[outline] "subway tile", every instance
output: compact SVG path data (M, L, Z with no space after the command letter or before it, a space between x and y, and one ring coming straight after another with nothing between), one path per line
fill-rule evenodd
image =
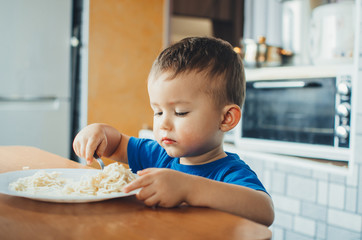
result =
M357 208L357 190L356 188L348 187L346 189L346 198L345 209L348 211L352 212L356 212Z
M274 193L285 194L286 176L286 174L282 172L273 172L271 182L272 180L271 188Z
M355 163L362 163L362 147L359 146L362 146L362 134L359 135L356 135L355 139L354 156ZM362 124L361 125L362 127Z
M256 158L242 158L242 160L250 166L253 170L254 171L260 176L262 173L264 169L264 161L259 158L260 159Z
M354 92L361 93L362 89L362 85L360 81L362 78L362 59L360 59L359 64L359 71L357 75L357 81L354 81L355 84L357 84L357 86L355 85L353 85L353 87L352 91ZM362 114L362 97L361 95L357 95L357 102L356 107L358 107L353 109L357 109L357 114ZM361 54L360 52L360 56L362 56ZM362 38L361 39L362 41Z
M291 230L292 229L293 219L293 215L289 213L287 213L280 211L276 210L278 211L275 211L275 219L273 225L276 227L282 227L282 228Z
M325 240L326 238L326 232L327 226L325 222L317 222L316 238L316 239L321 240Z
M259 175L260 179L262 182L264 186L268 192L271 190L272 190L271 176L271 172L269 170L265 170L262 175Z
M359 179L358 188L357 186L358 191L358 195L357 210L358 213L362 214L362 178L360 175ZM355 167L359 169L359 173L362 173L362 164L355 164Z
M353 165L353 169L351 174L348 174L346 181L347 186L353 187L357 187L358 185L359 168L355 165L354 167Z
M250 164L249 162L248 164L258 176L263 177L262 175L264 172L264 167L262 162L260 161L252 161L254 162Z
M344 176L336 174L329 174L329 182L333 183L337 183L345 185L346 181L346 176Z
M277 227L272 227L271 232L272 230L272 239L275 240L284 240L284 232L283 228Z
M328 223L334 226L348 230L357 232L361 232L362 224L362 216L360 215L334 209L329 209L328 212Z
M316 224L315 220L312 220L307 218L296 216L294 219L294 231L298 232L299 233L307 235L311 237L314 237L316 233Z
M264 167L265 168L270 170L274 170L276 166L276 163L272 161L265 161L264 163L263 161Z
M329 185L329 201L328 203L330 207L338 208L339 209L343 209L345 204L345 188L343 185L331 183Z
M275 209L277 210L281 210L289 213L298 214L300 213L300 200L293 199L291 198L276 194L273 194L272 196L274 204Z
M328 183L324 181L319 181L318 184L318 191L317 202L322 205L327 205L328 203Z
M360 61L359 60L358 65L359 70L362 70L362 61ZM361 52L359 54L361 60L362 54ZM362 41L361 39L360 46L362 46ZM361 51L361 49L359 50Z
M278 164L277 166L277 170L283 171L289 174L294 175L298 175L308 177L312 177L313 173L313 171L311 168L307 167L297 167L293 165L282 164Z
M360 110L359 112L358 110L356 122L357 123L356 126L357 127L356 130L357 135L362 135L362 126L361 121L362 123L362 110ZM358 106L362 106L362 97L360 97ZM362 85L360 82L360 90L362 93Z
M309 236L304 235L299 233L288 231L287 233L286 231L285 238L287 240L314 240L314 238Z
M315 179L328 181L328 177L329 177L328 173L325 171L314 170L313 173L313 178Z
M327 238L325 239L332 240L360 240L361 238L361 233L360 233L353 231L349 231L349 230L333 226L327 226Z
M287 195L298 198L303 200L312 201L316 201L317 197L317 181L313 179L305 177L295 176L289 175L291 176L287 176Z
M352 91L355 92L361 93L362 87L362 85L360 81L362 78L362 67L361 69L362 63L362 59L360 59L359 64L359 71L357 75L358 77L357 81L353 82L358 85L353 85L353 87ZM357 98L357 108L353 108L356 109L357 109L357 114L362 114L362 97L361 95L357 95L356 100ZM360 55L361 57L361 54Z
M315 220L326 221L327 219L327 207L310 202L303 201L301 204L301 215Z

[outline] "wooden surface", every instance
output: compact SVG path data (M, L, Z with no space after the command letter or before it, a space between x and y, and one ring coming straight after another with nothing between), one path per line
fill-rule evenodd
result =
M164 0L133 1L125 0L89 0L89 44L88 91L88 124L98 122L108 123L122 132L131 136L138 136L138 131L144 126L152 126L153 112L150 107L147 90L147 77L154 61L163 48L164 20Z
M0 194L0 239L4 240L9 239L158 239L237 239L271 239L271 232L267 227L227 213L207 208L198 208L185 206L171 209L146 207L143 203L137 200L134 196L92 203L49 203ZM16 170L21 170L25 166L35 169L46 168L88 168L77 163L32 147L9 146L0 148L0 172L6 172Z

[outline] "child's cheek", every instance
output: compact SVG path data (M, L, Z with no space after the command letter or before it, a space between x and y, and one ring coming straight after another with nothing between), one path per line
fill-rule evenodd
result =
M180 131L180 133L179 137L183 138L182 139L182 142L187 144L190 145L196 144L200 141L200 137L201 137L198 131L190 126L187 128L185 128Z

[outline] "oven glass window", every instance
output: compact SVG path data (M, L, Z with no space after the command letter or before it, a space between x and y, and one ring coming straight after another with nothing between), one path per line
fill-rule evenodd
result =
M335 84L336 78L300 79L293 80L263 81L247 82L246 100L243 108L242 125L242 136L248 138L273 140L302 143L328 145L333 146L334 138L335 114L335 103L336 89Z

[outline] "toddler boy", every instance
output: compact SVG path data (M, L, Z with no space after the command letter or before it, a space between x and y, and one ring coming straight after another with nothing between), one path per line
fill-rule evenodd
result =
M105 124L92 124L84 128L76 137L73 144L76 154L92 163L93 153L129 164L131 170L141 176L123 188L123 192L128 192L141 188L136 197L149 206L173 207L183 203L193 206L210 207L242 216L268 226L272 224L274 217L273 202L256 175L237 155L223 151L223 134L235 127L241 118L241 110L245 95L245 80L242 61L240 57L227 42L219 39L202 37L194 37L184 39L161 52L153 65L148 78L148 89L150 104L154 112L153 132L156 140L130 137Z

